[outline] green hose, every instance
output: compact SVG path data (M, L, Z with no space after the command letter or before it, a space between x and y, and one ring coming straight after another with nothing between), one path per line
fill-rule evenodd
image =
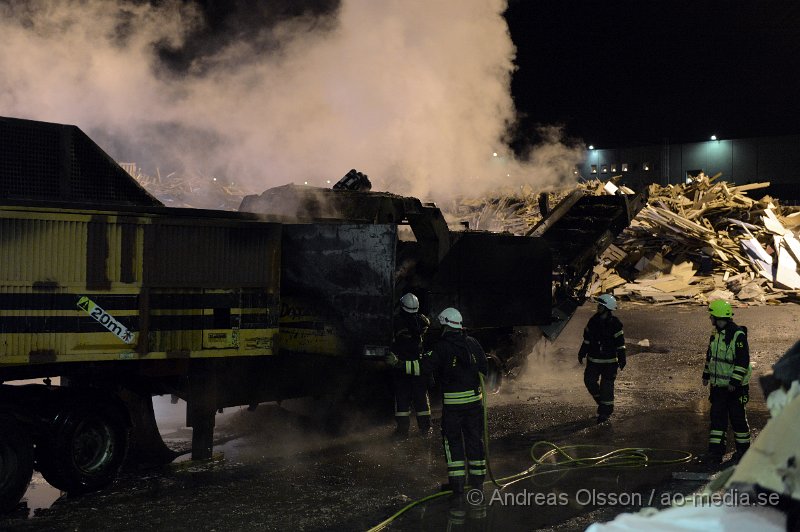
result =
M496 480L491 469L488 435L487 397L483 375L480 374L484 431L483 437L487 470L490 480L499 490L522 480L540 475L565 472L569 470L595 468L630 468L682 463L690 461L693 457L691 453L679 450L643 447L622 448L594 456L576 457L570 453L580 449L598 449L603 446L587 444L580 445L560 446L548 441L536 441L529 451L534 465L519 473ZM416 506L445 495L450 495L452 490L438 492L410 503L385 520L371 528L368 532L376 532L384 528L401 515ZM676 457L656 459L649 455L660 454L674 455ZM537 456L537 451L543 448L548 449ZM541 468L549 468L542 471L536 471Z

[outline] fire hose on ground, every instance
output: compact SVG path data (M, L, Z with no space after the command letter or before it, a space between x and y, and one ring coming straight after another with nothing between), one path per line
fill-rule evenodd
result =
M533 444L529 452L534 463L524 471L496 480L491 467L488 433L487 395L483 375L480 375L484 432L483 434L486 464L489 480L483 484L492 484L498 489L503 489L513 484L531 477L580 469L605 468L633 468L689 462L694 457L691 453L681 450L657 448L634 447L622 448L592 456L576 457L573 453L578 450L599 449L603 446L589 444L561 446L547 441L538 441ZM380 523L371 528L367 532L376 532L382 529L411 509L435 499L452 494L452 490L444 490L411 502ZM678 457L657 459L650 455L672 454ZM542 452L539 456L536 452Z

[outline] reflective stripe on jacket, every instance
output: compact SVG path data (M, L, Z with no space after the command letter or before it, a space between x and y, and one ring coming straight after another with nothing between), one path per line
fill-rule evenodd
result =
M580 350L579 357L587 356L590 362L602 364L618 364L625 365L626 353L624 334L622 323L616 316L610 315L606 317L596 314L591 317L584 330L583 341Z
M748 385L752 374L752 369L749 363L749 354L746 339L746 330L735 326L718 331L711 337L707 355L707 360L703 377L708 378L712 386L726 386L730 384L739 385ZM732 333L730 341L726 341L726 337Z
M479 401L483 398L480 390L466 390L468 391L456 392L443 392L443 404L448 405L456 405L467 404Z

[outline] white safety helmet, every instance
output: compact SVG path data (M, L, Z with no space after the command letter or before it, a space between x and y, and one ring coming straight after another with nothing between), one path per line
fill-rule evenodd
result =
M462 329L462 314L456 309L451 307L445 309L438 315L438 319L440 324L448 326L455 329Z
M597 299L597 303L603 306L612 311L617 309L617 301L612 295L608 294L601 294Z
M411 293L405 293L400 300L401 305L403 310L409 313L417 313L419 309L419 302L418 297Z

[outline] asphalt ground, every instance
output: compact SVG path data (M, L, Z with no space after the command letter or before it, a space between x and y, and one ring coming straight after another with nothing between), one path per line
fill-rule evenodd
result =
M330 437L289 402L282 405L262 405L254 412L230 410L217 422L215 460L201 464L183 460L158 470L126 472L108 489L82 496L60 496L37 475L26 497L28 507L0 519L0 530L368 530L412 501L437 493L447 474L438 429L439 410L433 409L434 435L421 438L413 428L409 440L392 440L393 420L359 422L358 412L349 412L356 425L346 436ZM560 446L596 445L572 451L582 456L628 447L669 449L648 454L651 460L674 458L684 453L700 455L706 450L709 403L701 379L705 350L711 328L704 306L655 306L624 304L617 313L624 325L629 354L627 366L617 379L615 412L610 421L597 426L594 402L584 388L577 354L583 328L595 306L581 307L556 342L537 345L523 371L489 399L490 458L495 477L506 477L525 470L533 464L530 453L533 443L546 440ZM697 490L720 469L694 460L689 463L555 471L542 467L539 474L499 491L489 484L484 490L485 505L467 508L464 518L453 516L446 496L412 508L391 523L388 530L582 530L592 522L611 520L617 514L650 506L664 508ZM758 379L800 336L800 305L788 304L735 309L736 322L748 327L754 373L748 415L755 436L769 419ZM174 411L162 411L160 424L173 424L164 431L171 446L185 444L191 435Z

